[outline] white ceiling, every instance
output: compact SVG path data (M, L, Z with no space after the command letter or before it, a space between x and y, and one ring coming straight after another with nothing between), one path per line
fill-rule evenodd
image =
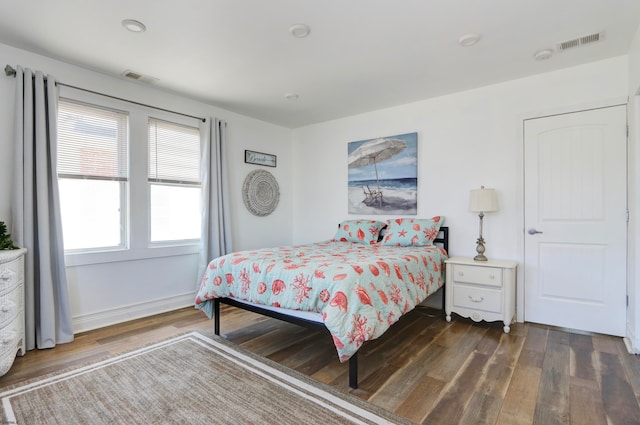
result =
M116 76L128 69L157 79L152 85L265 121L293 128L594 61L626 54L640 23L640 0L106 0L4 0L0 6L0 42ZM603 41L558 53L556 46L558 42L602 31ZM148 30L138 35L122 28L121 20L129 18L144 22ZM303 22L311 27L311 34L305 39L294 38L288 31L291 25ZM471 32L482 34L480 42L471 47L460 47L458 37ZM549 60L534 61L533 54L544 47L556 50ZM300 99L293 101L285 99L285 93L297 93Z

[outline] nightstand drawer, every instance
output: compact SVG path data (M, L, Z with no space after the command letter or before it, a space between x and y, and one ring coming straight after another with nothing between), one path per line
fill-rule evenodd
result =
M453 285L453 306L496 313L502 313L502 292L498 290L487 289L463 285Z
M502 286L502 269L490 267L482 266L455 264L453 268L453 281L458 282L476 284L500 287Z

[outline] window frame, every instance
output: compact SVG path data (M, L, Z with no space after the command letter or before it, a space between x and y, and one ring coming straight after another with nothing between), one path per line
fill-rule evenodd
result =
M61 178L58 169L58 183L61 180L87 180L110 181L118 182L119 208L119 237L120 243L116 245L85 248L65 249L65 253L87 253L116 251L126 249L128 245L128 241L127 237L129 233L127 219L128 203L129 171L129 157L128 153L130 141L129 120L129 113L123 109L102 105L98 105L82 100L73 99L66 96L60 96L59 100L95 109L112 112L126 117L125 128L124 127L125 137L124 144L126 165L124 166L126 173L125 177L111 176L96 176L77 174L73 172L64 174ZM61 154L58 153L58 161ZM58 114L60 109L58 105ZM58 125L58 132L60 127Z
M200 239L195 239L152 243L150 231L150 187L147 181L148 171L148 155L147 122L150 117L193 127L200 128L200 151L202 156L202 145L204 141L204 124L197 119L153 108L66 86L60 86L59 97L101 108L112 109L128 113L129 117L128 133L129 145L128 149L129 173L125 190L121 191L122 210L123 246L115 248L83 250L65 250L65 261L68 266L75 266L157 258L181 255L196 254L200 251Z
M198 183L171 181L158 178L152 179L147 168L147 194L148 198L147 203L149 205L148 216L148 241L151 247L156 247L175 246L188 245L200 242L200 238L163 240L152 241L152 228L151 187L154 185L160 186L185 187L199 188L200 192L200 201L202 204L202 175L201 168L204 138L203 135L203 129L201 125L190 125L183 122L179 122L175 120L169 120L163 117L159 117L157 113L148 116L148 126L151 120L166 122L170 124L199 129L199 144ZM151 162L147 156L147 167ZM199 215L198 213L198 218L201 218L201 206ZM147 139L147 151L149 148L149 142Z

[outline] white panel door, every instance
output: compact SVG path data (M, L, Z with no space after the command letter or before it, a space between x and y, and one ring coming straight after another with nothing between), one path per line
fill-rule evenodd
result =
M626 230L627 226L626 187L626 106L618 106L528 120L524 124L525 212L524 317L526 321L620 336L625 334L626 312Z

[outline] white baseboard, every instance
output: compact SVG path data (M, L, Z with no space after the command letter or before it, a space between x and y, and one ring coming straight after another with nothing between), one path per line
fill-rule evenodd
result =
M188 293L166 298L153 300L142 303L129 305L99 312L72 317L72 321L74 333L78 333L100 328L115 324L145 317L194 305L195 293Z
M627 336L623 338L623 340L628 352L631 354L640 355L640 342L636 341L635 334L630 324L631 323L627 323ZM634 342L639 342L638 346L634 346Z
M626 337L623 338L623 339L625 346L627 350L630 354L639 355L640 355L640 351L634 349L631 342L630 338Z

